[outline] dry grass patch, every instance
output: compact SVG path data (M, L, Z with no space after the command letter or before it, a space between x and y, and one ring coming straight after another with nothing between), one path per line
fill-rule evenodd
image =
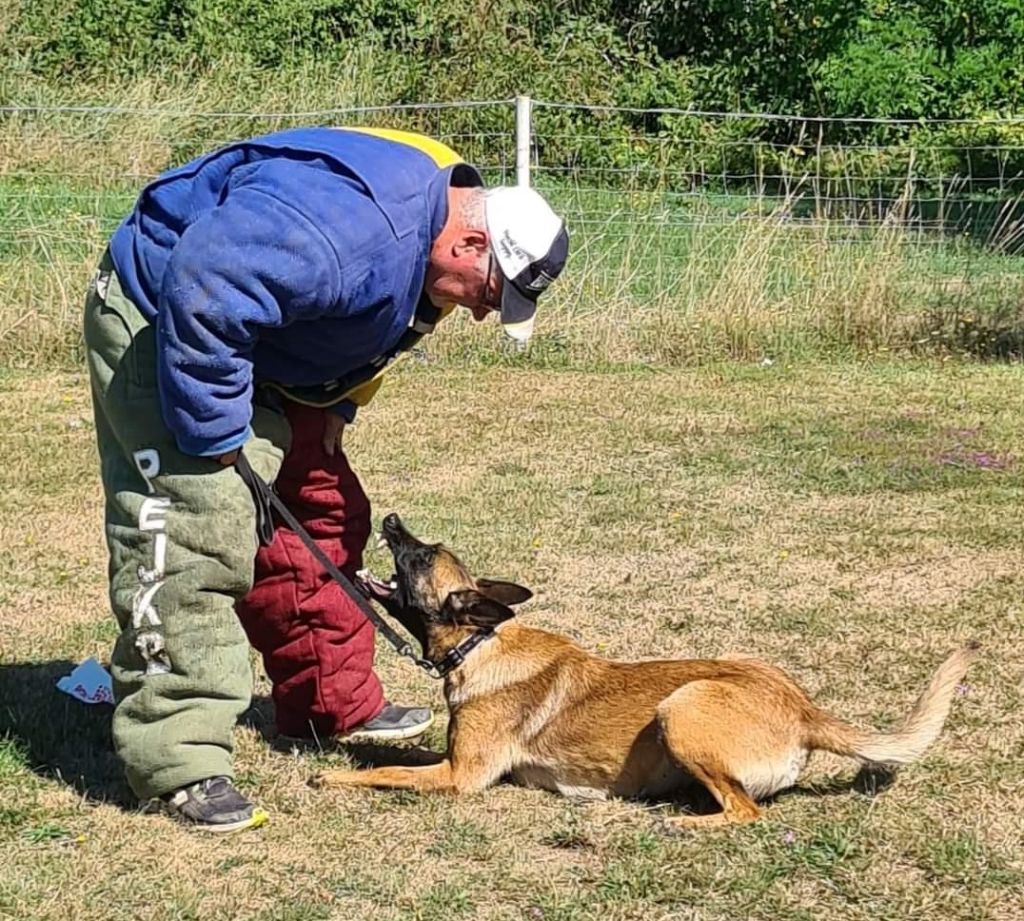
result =
M758 826L700 835L667 835L660 818L672 805L582 804L507 786L461 800L372 791L316 792L306 779L345 753L275 747L268 684L254 658L257 699L236 735L238 782L274 814L265 831L213 843L134 809L110 750L108 712L87 709L53 691L55 677L86 655L104 656L114 632L105 609L101 512L85 381L79 376L0 375L0 553L4 572L0 602L0 917L300 921L340 918L571 921L645 919L1011 919L1024 898L1019 816L1024 812L1024 686L1020 503L1024 487L1024 409L1019 368L897 364L787 367L726 366L694 371L547 371L506 366L459 368L409 362L346 438L379 515L397 509L423 537L448 541L478 573L515 578L538 591L521 616L527 622L568 633L590 649L621 657L755 652L789 667L825 706L862 722L886 727L900 718L945 652L967 637L980 637L986 649L957 699L947 731L921 764L904 771L891 789L873 798L850 789L853 767L834 758L816 757L799 792L778 798ZM440 688L382 649L378 666L392 700L441 705ZM942 459L953 443L1012 459L996 467ZM426 741L444 746L443 719Z

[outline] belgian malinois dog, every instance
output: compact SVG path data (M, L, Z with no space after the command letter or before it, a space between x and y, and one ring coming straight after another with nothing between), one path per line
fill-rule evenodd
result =
M407 532L395 513L383 520L382 537L393 554L396 574L388 584L365 572L360 575L360 588L378 602L420 642L425 659L455 667L445 677L444 693L450 712L447 755L437 764L325 771L315 779L321 786L352 785L461 793L480 791L507 776L518 784L555 791L567 796L656 798L702 784L722 809L716 813L676 816L671 822L687 827L754 821L762 814L758 802L794 784L812 751L825 750L873 765L900 765L915 761L939 735L958 684L975 653L976 643L956 650L942 663L901 728L890 733L859 729L818 708L786 672L754 658L611 661L595 657L563 636L513 623L510 606L530 599L530 590L509 582L473 578L456 556L440 544L425 544Z

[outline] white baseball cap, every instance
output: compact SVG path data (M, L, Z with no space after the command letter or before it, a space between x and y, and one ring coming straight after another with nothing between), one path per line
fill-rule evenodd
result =
M493 252L504 279L500 310L501 322L507 335L524 343L532 334L538 297L562 271L568 254L568 235L563 222L539 193L528 187L497 187L485 193L485 218Z

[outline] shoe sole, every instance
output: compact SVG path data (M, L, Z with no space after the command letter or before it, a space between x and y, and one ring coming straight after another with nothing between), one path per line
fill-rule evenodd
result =
M434 718L432 714L429 720L414 726L387 730L356 731L335 737L336 742L347 744L352 743L382 743L408 741L421 738L434 722Z
M190 823L188 827L192 830L204 833L219 834L224 834L249 829L255 829L266 825L269 820L269 813L262 809L256 808L250 817L233 823L211 824Z

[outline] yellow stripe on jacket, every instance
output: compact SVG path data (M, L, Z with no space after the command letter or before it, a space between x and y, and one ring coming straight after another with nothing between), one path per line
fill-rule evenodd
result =
M443 168L464 162L461 156L445 144L432 138L417 133L385 128L355 127L344 127L337 130L353 131L378 137L416 148L431 158L439 168Z

